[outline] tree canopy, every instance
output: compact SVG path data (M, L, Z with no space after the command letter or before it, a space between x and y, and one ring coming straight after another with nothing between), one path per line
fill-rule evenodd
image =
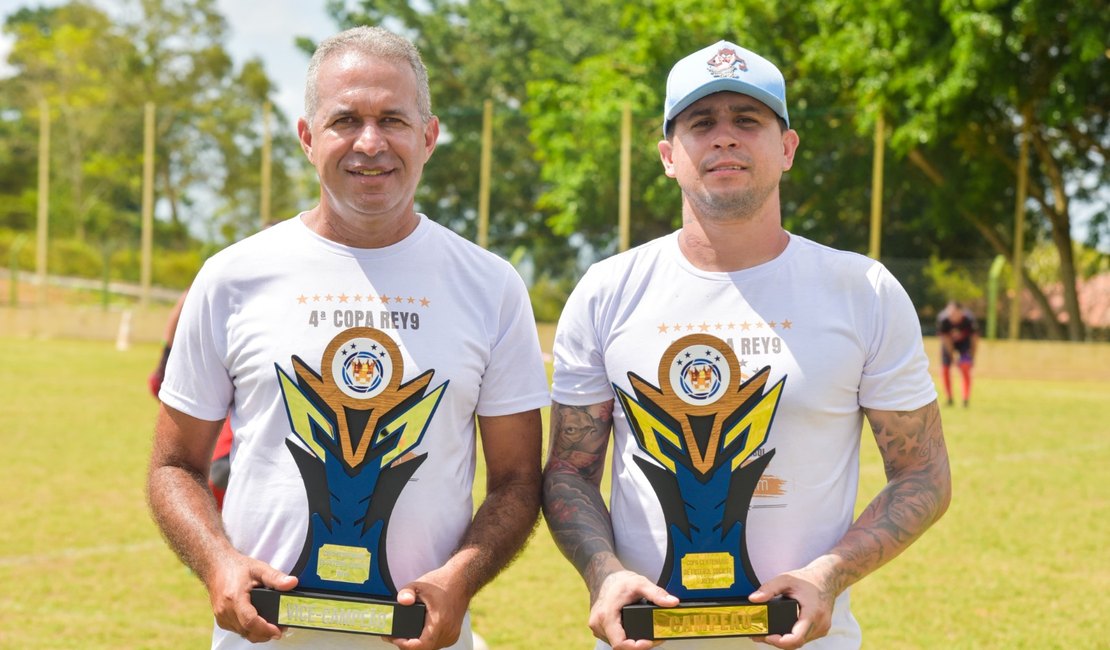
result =
M156 174L159 241L190 245L194 234L217 243L228 243L258 228L263 108L275 90L257 58L237 67L226 50L226 24L212 0L143 0L133 2L127 18L112 18L91 3L79 1L53 7L23 8L6 17L3 30L15 40L7 61L16 74L0 81L0 96L6 109L0 121L10 147L0 162L0 190L13 200L0 200L0 224L26 228L33 224L39 112L46 106L51 120L51 230L60 235L119 245L138 241L144 106L149 101L156 106ZM299 173L301 155L293 134L276 134L273 205L285 211L300 200L290 179Z
M1066 315L1048 321L1049 335L1084 338L1078 307L1071 227L1076 202L1094 215L1088 244L1106 246L1107 199L1107 121L1110 15L1103 3L1061 3L1050 0L812 0L807 3L652 0L647 2L535 3L513 0L431 0L416 5L396 0L329 3L340 24L378 23L402 29L420 45L431 72L435 104L474 109L485 96L524 116L528 147L518 137L500 141L495 165L535 184L513 186L528 205L496 212L503 231L524 224L534 233L543 219L543 236L580 238L602 255L615 250L620 109L627 102L636 116L633 140L633 240L640 243L678 226L680 199L676 186L662 175L657 152L665 77L674 60L724 37L775 60L786 76L792 123L803 141L794 167L783 182L784 222L788 229L840 248L866 251L873 130L880 112L889 126L884 203L884 258L969 259L1011 255L1018 151L1024 133L1030 138L1029 247L1048 241L1057 249ZM451 171L477 170L477 123L448 122L452 134ZM437 206L471 205L451 186L426 183L426 201ZM1052 314L1044 288L1026 274L1027 284L1046 313ZM464 210L450 219L472 219Z
M803 3L670 0L541 3L520 0L329 0L326 6L338 25L380 24L413 38L429 67L434 111L440 116L444 134L416 198L422 211L467 236L476 234L483 101L495 104L490 247L534 270L534 278L572 284L586 263L616 251L621 110L632 110L632 238L635 245L674 229L680 222L681 193L662 172L657 153L666 75L678 58L725 37L776 61L787 79L788 105L802 144L783 185L783 220L790 231L836 247L864 252L868 242L874 131L880 114L887 125L882 256L887 265L914 258L937 272L945 263L1013 256L1016 189L1022 141L1029 143L1026 250L1054 249L1055 277L1025 265L1026 285L1046 316L1045 333L1056 338L1084 339L1076 288L1085 273L1104 268L1110 241L1107 110L1110 100L1110 14L1104 1L1081 3L1046 0L812 0ZM57 219L64 231L90 238L135 237L141 158L141 106L148 100L158 105L158 191L163 234L186 242L185 224L197 224L210 240L230 241L257 227L262 108L275 90L257 59L236 67L225 49L227 27L213 0L131 0L133 18L110 18L85 0L55 7L19 10L7 17L3 29L16 40L8 60L16 75L1 81L0 226L32 227L38 110L45 99L57 132L54 143ZM287 213L310 196L297 181L306 170L293 133L277 133L274 148L274 213ZM1078 214L1089 220L1087 249L1071 238ZM1063 311L1052 310L1047 295L1063 294ZM290 34L310 54L313 44Z

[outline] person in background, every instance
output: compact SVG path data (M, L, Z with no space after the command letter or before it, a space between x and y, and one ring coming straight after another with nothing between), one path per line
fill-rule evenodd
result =
M669 490L677 467L701 467L741 446L714 446L717 423L729 421L758 399L758 414L741 437L765 436L749 457L766 463L743 529L755 574L763 581L747 598L760 604L782 594L799 602L799 617L790 632L761 639L777 648L857 649L861 646L861 628L850 612L849 587L901 553L943 515L950 501L950 469L935 392L916 312L905 290L878 261L818 244L783 230L779 190L781 175L792 167L800 136L789 125L783 75L770 61L734 43L721 41L679 60L667 79L662 141L657 144L665 175L676 180L682 194L682 225L679 231L592 265L572 293L559 320L554 348L550 455L544 471L544 514L556 544L582 575L590 595L589 625L601 648L647 649L657 642L628 638L621 619L621 607L644 599L662 607L675 607L680 600L657 583L669 557L669 530L657 489ZM853 522L859 472L860 431L866 417L885 465L887 484ZM747 638L667 640L667 649L734 649L764 647ZM610 436L614 440L609 504L599 492Z
M959 369L962 382L962 403L965 408L969 406L972 379L971 375L979 340L979 331L977 322L973 314L958 301L950 301L937 317L937 335L941 342L942 381L948 406L953 405L951 369L954 360Z
M233 442L233 433L229 418L225 418L212 457L208 475L208 485L215 499L217 510L222 510L223 501L230 476L230 458ZM162 382L164 380L167 362L171 351L181 310L188 292L187 288L180 296L171 310L163 336L163 349L158 365L148 378L148 386L154 397L158 398Z
M314 547L310 535L371 522L380 540L365 558L387 568L400 605L424 604L424 627L417 638L385 638L402 650L471 649L469 600L513 559L535 526L539 517L542 431L539 409L549 403L547 380L527 289L512 265L416 212L415 197L422 173L436 146L440 124L431 111L427 71L411 41L378 27L356 27L321 41L308 66L304 114L297 126L301 147L320 178L320 200L315 207L232 245L207 260L186 297L161 389L147 488L151 512L170 546L206 585L214 616L213 647L224 650L280 640L280 648L365 648L381 641L354 634L312 629L287 631L259 616L248 595L254 586L287 592L302 581L326 580L321 571L290 573ZM223 417L229 411L237 442L221 520L203 483ZM391 476L389 519L365 493L362 470ZM472 499L479 434L486 468L486 496L476 511ZM353 515L337 518L332 504ZM323 496L309 487L324 481Z

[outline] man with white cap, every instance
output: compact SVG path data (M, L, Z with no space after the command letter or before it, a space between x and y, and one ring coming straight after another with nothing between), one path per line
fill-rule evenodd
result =
M705 479L760 464L747 504L717 503L743 525L737 562L747 563L758 579L745 597L758 604L780 596L798 601L798 620L788 632L755 638L778 648L858 649L862 634L849 609L849 587L903 551L943 514L950 500L950 473L939 412L916 313L904 289L879 262L828 248L783 230L779 194L780 176L791 168L800 138L790 127L783 76L771 61L725 40L680 59L668 76L660 154L665 175L676 180L684 196L682 229L594 265L583 277L564 309L556 334L550 454L544 476L544 514L557 544L582 575L592 598L589 624L601 648L638 649L653 647L658 641L627 638L621 607L642 601L671 608L681 601L665 575L680 563L675 506L659 496L681 471ZM885 464L888 483L854 522L862 422L866 416ZM752 637L669 641L669 648L755 648ZM611 433L614 442L608 507L599 490ZM746 452L724 467L721 460L742 444ZM677 511L696 507L683 491Z

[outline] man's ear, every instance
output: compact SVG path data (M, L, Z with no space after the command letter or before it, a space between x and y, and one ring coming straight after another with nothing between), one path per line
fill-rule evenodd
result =
M425 126L425 139L426 161L430 158L436 147L439 134L439 124L438 117L433 115Z
M303 116L297 122L298 139L305 154L309 161L314 164L312 152L312 134L308 123Z
M784 152L783 165L783 172L787 171L791 169L793 164L794 158L800 143L799 137L796 131L792 129L788 129L782 133L782 140Z
M673 159L673 143L669 140L663 139L658 144L658 148L665 175L671 178L675 178Z

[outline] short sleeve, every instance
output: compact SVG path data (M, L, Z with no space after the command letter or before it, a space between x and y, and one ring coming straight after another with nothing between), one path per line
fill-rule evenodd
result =
M510 269L506 272L499 315L476 409L477 415L488 416L509 415L540 408L549 404L550 400L547 385L547 377L541 352L535 320L526 288L516 271Z
M868 351L860 383L859 402L862 407L883 410L915 410L936 399L936 389L928 370L928 358L925 352L919 320L910 298L904 289L885 267L877 264L869 273L876 295L872 322L874 326L868 344Z
M227 313L215 307L217 303L213 294L218 284L213 279L212 267L206 263L190 288L183 305L159 398L168 406L197 418L212 421L225 419L233 397L233 384L225 363L227 348Z
M598 305L604 302L602 275L594 265L585 275L575 288L564 307L558 325L553 349L554 365L552 400L558 403L578 406L599 403L613 398L614 394L605 370L603 343L598 334L601 315Z

